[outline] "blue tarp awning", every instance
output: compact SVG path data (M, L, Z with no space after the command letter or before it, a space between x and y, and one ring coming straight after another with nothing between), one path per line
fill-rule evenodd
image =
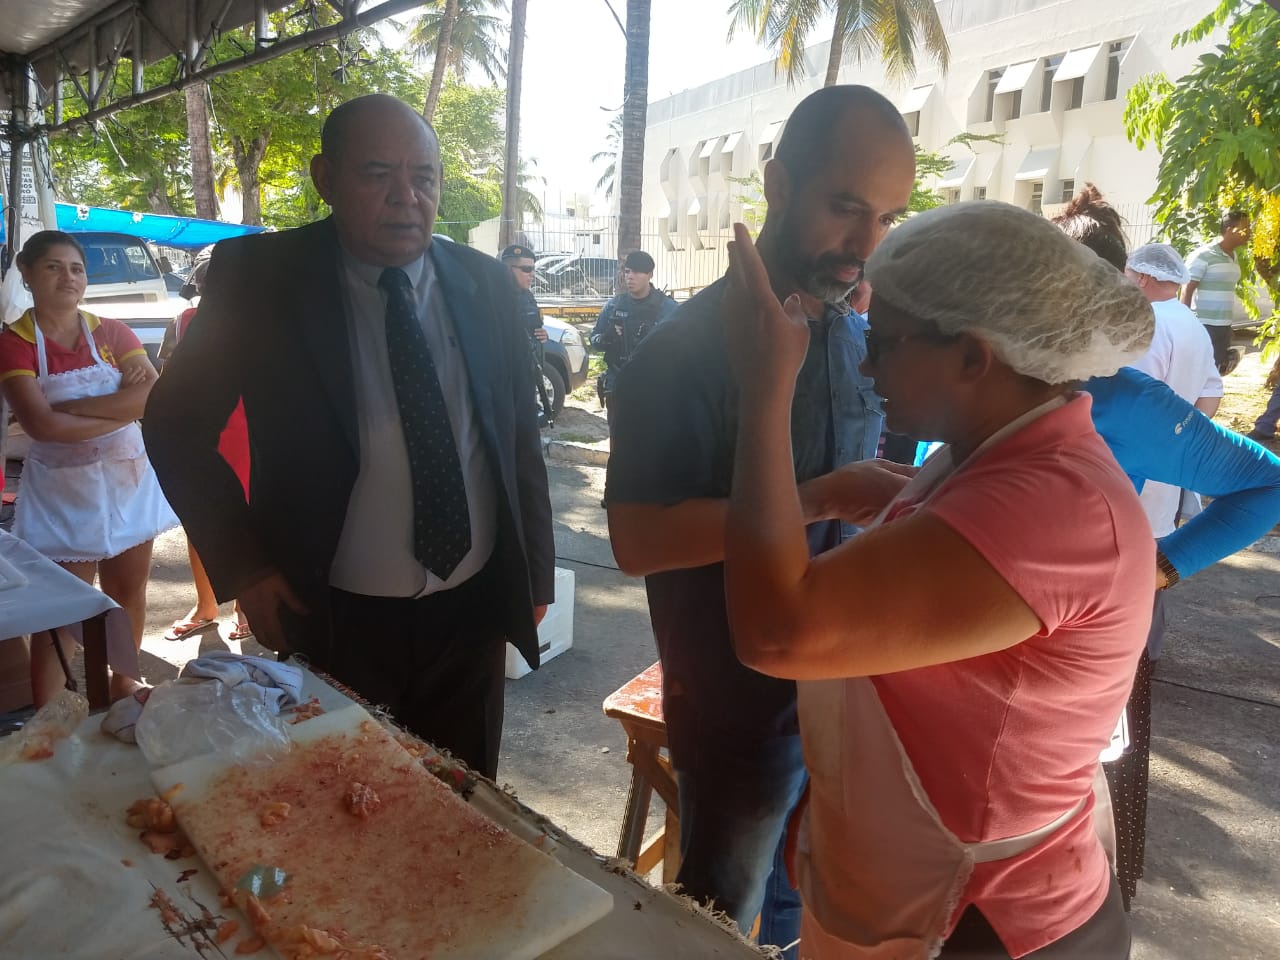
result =
M58 229L71 233L90 231L116 232L138 237L158 244L184 249L199 249L227 238L265 231L263 227L183 217L139 213L58 202L55 206Z

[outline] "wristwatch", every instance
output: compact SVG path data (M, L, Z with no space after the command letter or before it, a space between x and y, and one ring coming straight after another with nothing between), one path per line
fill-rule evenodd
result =
M1167 557L1159 549L1156 554L1156 567L1165 575L1166 581L1164 589L1171 587L1180 581L1180 575L1177 569Z

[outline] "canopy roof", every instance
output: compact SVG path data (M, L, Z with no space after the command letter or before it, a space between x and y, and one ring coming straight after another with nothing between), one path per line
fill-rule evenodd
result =
M210 77L298 49L331 40L422 4L422 0L319 0L337 16L323 24L310 17L288 18L287 35L276 36L267 14L298 4L299 0L0 0L0 68L4 68L0 88L0 109L23 105L27 95L23 78L29 74L40 87L40 106L53 99L55 117L50 129L60 128L63 80L71 80L75 96L84 103L83 118L70 118L67 123L88 121L126 107L166 95L198 79ZM253 23L255 41L242 57L216 64L206 61L207 52L220 34ZM178 64L173 77L156 85L142 75L141 67L173 56ZM122 61L128 61L133 74L132 91L128 96L116 96L110 80Z
M60 203L55 203L58 229L71 233L92 231L123 233L164 245L184 249L199 249L227 238L264 231L263 227L183 217L141 213Z
M195 250L228 238L265 231L264 227L205 220L194 218L141 213L57 202L55 208L58 229L69 233L100 232L120 233L179 249ZM5 224L0 217L0 244L5 240ZM29 237L31 227L23 227L22 236Z

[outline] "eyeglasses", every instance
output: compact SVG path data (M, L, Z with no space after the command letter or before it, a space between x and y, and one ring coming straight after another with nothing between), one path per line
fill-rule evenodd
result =
M526 274L532 274L535 269L535 265L510 265L513 269L518 270Z
M878 364L886 353L905 341L916 339L921 339L940 344L950 343L956 339L954 335L947 335L937 331L916 331L899 334L887 335L878 334L872 329L868 329L865 334L867 361L873 365Z

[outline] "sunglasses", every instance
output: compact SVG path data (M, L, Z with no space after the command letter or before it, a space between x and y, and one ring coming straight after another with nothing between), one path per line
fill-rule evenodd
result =
M518 270L526 274L530 274L534 272L536 266L530 265L511 265L513 269Z
M952 342L956 339L956 335L948 335L935 331L917 331L891 335L879 335L872 329L868 329L865 334L867 361L873 365L878 364L884 355L905 341L920 339L939 344L946 344Z

